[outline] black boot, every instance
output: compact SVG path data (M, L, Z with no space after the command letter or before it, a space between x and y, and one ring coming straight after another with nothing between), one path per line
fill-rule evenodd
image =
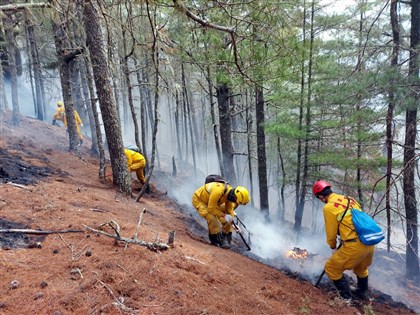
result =
M231 244L232 240L232 232L228 232L230 233L225 234L227 233L223 233L224 238L227 240L228 244Z
M363 278L357 277L357 287L353 289L352 287L352 292L353 296L357 299L364 300L368 300L368 277Z
M220 245L219 241L218 234L210 234L209 232L209 240L210 238L211 245L215 246L219 246Z
M342 278L338 280L334 280L333 282L339 292L341 297L345 300L351 302L351 298L352 298L350 285L346 278L344 277L342 277Z
M229 249L230 247L230 242L229 244L225 236L227 236L227 235L221 232L220 234L219 232L220 247L224 248L225 249Z

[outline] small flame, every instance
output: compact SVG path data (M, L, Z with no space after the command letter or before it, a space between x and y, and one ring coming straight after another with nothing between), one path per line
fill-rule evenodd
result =
M294 250L290 250L286 253L286 257L290 259L298 259L303 260L307 258L309 253L308 252L306 249L301 249L296 247L292 249Z

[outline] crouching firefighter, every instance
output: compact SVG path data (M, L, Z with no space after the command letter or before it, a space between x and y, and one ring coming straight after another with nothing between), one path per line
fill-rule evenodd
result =
M245 205L249 203L250 199L249 193L247 189L241 186L234 188L226 183L212 182L206 184L195 191L192 198L192 203L200 216L206 219L208 225L209 237L211 244L217 246L224 248L229 248L232 240L232 235L233 229L232 224L235 214L234 210L239 205Z
M359 240L352 221L351 209L361 209L359 203L352 198L331 192L331 184L324 180L316 181L313 187L313 194L325 204L323 210L327 242L332 251L332 255L327 261L325 265L325 272L329 278L334 284L344 300L351 302L353 298L364 300L368 299L368 268L372 263L374 252L374 246L365 245ZM351 288L347 279L342 273L346 270L352 270L357 277L357 288ZM337 247L336 240L338 234L341 244Z

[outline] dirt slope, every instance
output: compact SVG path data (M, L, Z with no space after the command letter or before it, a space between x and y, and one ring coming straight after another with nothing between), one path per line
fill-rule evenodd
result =
M24 228L48 230L81 229L81 233L66 233L37 236L21 234L0 234L2 245L0 252L0 314L219 314L374 314L410 314L410 310L385 302L374 302L356 307L343 305L334 293L315 288L311 283L289 277L280 271L248 258L235 251L220 249L209 245L202 236L194 234L192 218L183 214L181 207L158 189L142 198L139 203L118 193L109 182L99 182L97 160L89 155L89 141L81 148L82 159L68 152L65 130L23 116L19 127L10 126L11 114L1 114L0 131L0 216L2 228ZM85 226L96 228L112 220L119 224L121 236L131 238L135 233L140 214L144 208L138 239L148 242L167 241L169 231L176 231L174 247L167 250L155 251L139 245L118 243L106 236L86 231ZM114 232L106 225L103 231ZM9 181L23 186L13 185Z

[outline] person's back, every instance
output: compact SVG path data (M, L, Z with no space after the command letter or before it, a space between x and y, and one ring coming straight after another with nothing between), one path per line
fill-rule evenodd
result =
M56 125L56 121L59 120L63 122L64 124L65 118L65 109L63 104L60 100L58 103L57 101L57 106L56 111L53 116L52 124L55 125ZM66 124L65 126L67 127Z
M130 172L136 172L137 177L139 181L143 184L147 181L144 174L144 170L146 166L146 161L142 154L138 152L129 149L125 149L125 154L127 158L128 167Z

